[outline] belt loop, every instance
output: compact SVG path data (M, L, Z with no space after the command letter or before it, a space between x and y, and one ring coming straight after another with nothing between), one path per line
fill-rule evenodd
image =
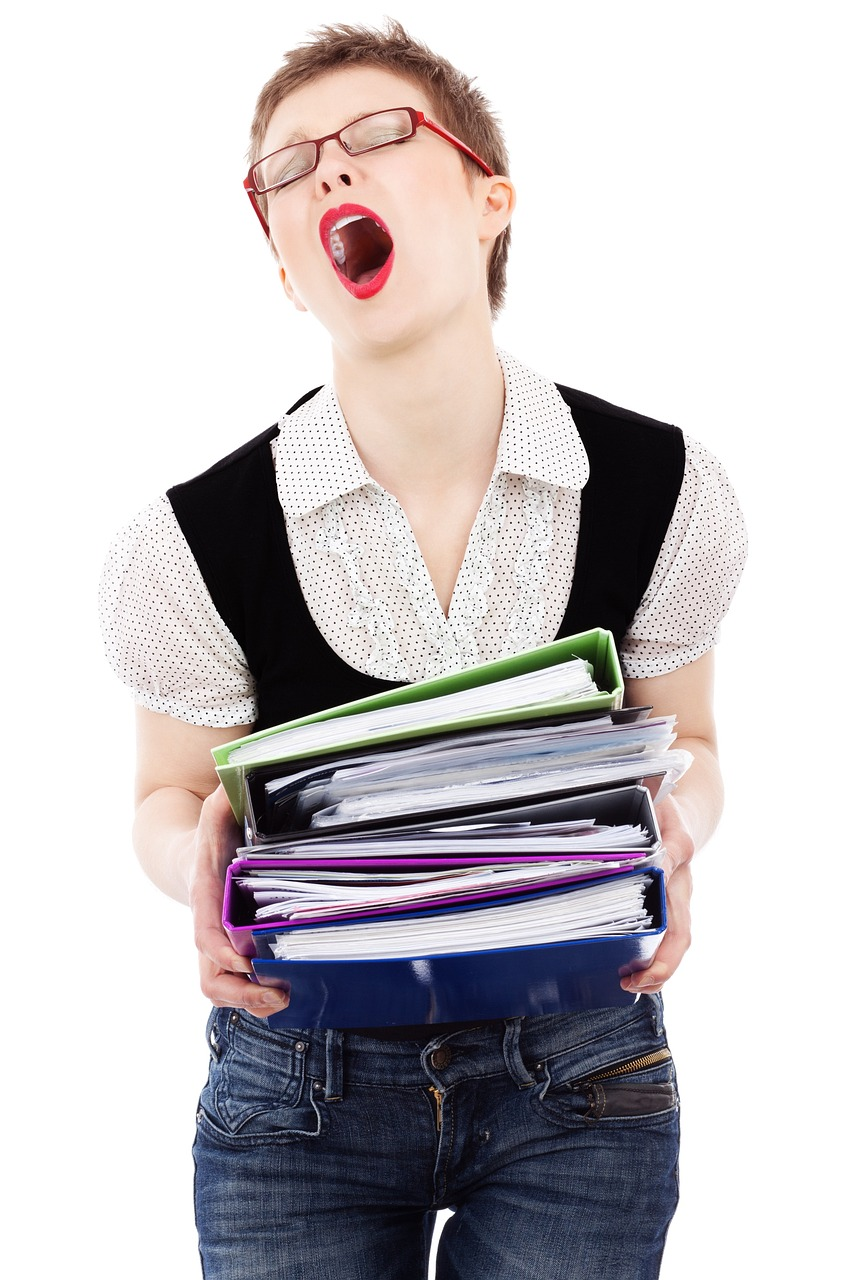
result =
M334 1029L328 1029L326 1033L326 1066L325 1101L330 1102L340 1101L343 1097L343 1047L344 1035L342 1031Z
M503 1043L503 1053L507 1069L514 1082L521 1087L529 1087L535 1084L535 1079L531 1076L522 1059L519 1046L523 1018L506 1019Z
M659 991L658 993L646 993L646 997L651 1005L651 1019L653 1028L655 1035L659 1037L663 1034L664 1028L662 995Z

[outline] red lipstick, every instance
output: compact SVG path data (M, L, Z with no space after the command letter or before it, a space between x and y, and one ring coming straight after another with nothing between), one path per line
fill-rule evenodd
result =
M340 282L350 294L360 300L371 298L383 288L390 275L394 260L393 240L387 227L378 215L366 207L354 204L346 204L325 212L319 223L320 239Z

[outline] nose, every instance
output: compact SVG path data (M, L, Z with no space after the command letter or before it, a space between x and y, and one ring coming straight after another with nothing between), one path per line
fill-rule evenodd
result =
M314 176L319 195L328 195L337 185L351 186L353 181L351 172L353 165L353 158L341 145L338 139L330 139L321 144L318 165Z

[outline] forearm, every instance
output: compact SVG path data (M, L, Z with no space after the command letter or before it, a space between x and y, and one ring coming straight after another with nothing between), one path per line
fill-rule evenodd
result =
M715 745L703 739L678 737L674 746L688 750L694 759L687 772L678 783L670 798L679 811L684 826L690 835L695 851L707 843L716 828L722 812L724 792L721 773Z
M133 833L135 850L147 875L165 894L191 907L194 938L199 957L202 992L216 1005L245 1009L265 1016L287 1005L288 994L245 981L252 963L234 950L222 924L224 882L228 866L240 844L242 834L223 788L219 784L210 754L212 748L248 730L250 726L216 729L193 726L141 708L137 709L137 807Z
M679 845L672 850L676 863L687 860L708 841L716 827L722 811L723 789L717 754L717 739L712 704L713 680L713 650L695 662L664 675L647 679L627 679L625 683L625 703L629 706L650 706L654 715L675 715L677 737L674 746L689 751L694 760L670 796L658 806L663 834Z
M167 895L184 904L189 903L189 886L195 848L195 839L203 801L190 791L177 787L162 787L152 792L138 807L133 829L133 840L138 859L149 878Z
M691 752L692 764L673 791L655 805L664 851L661 864L666 880L667 932L652 962L646 970L622 977L622 988L635 993L659 991L678 966L690 944L691 861L695 852L710 839L722 812L723 788L717 756L716 735L712 706L713 655L711 651L693 663L657 678L626 680L626 706L652 706L655 715L675 715L677 736L674 746Z
M227 803L213 805L212 825L204 820L203 808L216 791L218 782L211 754L213 748L247 731L251 726L212 728L195 726L139 707L137 711L137 742L136 813L133 836L137 856L147 875L160 889L175 900L191 904L193 880L197 876L200 857L203 851L207 868L224 879L225 869L239 841L239 833ZM200 840L200 826L204 824L204 837Z

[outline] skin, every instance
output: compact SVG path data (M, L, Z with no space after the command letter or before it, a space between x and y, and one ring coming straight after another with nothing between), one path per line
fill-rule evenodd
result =
M454 148L423 128L410 142L360 157L349 157L336 142L325 143L317 170L272 200L268 220L285 293L297 309L313 313L330 335L335 386L354 444L371 475L398 499L410 522L442 607L447 611L473 522L493 470L503 413L503 381L495 353L485 273L491 246L511 217L515 196L507 177L472 177ZM287 1004L282 993L247 982L251 964L233 950L220 924L225 871L241 838L212 765L211 747L251 732L253 725L206 729L138 708L135 846L144 870L165 893L191 906L203 993L214 1003L266 1016ZM695 764L657 811L665 847L669 928L651 967L621 981L628 991L657 991L672 976L690 944L691 858L715 829L723 803L713 713L713 657L711 653L663 677L626 681L626 703L678 716L678 745L692 752ZM271 118L263 149L264 155L299 137L321 137L361 114L407 105L433 114L421 90L385 70L361 68L326 75L284 99ZM324 212L352 201L378 213L394 239L395 263L386 285L372 298L357 299L341 286L317 231Z

